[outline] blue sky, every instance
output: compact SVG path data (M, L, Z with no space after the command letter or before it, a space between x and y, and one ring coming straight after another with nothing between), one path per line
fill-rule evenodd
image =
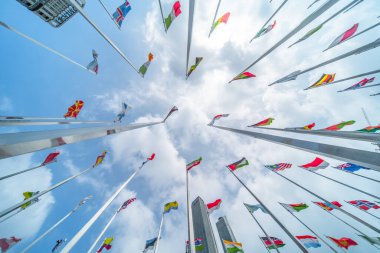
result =
M207 203L222 197L222 207L210 216L214 229L218 217L226 214L237 239L242 242L246 252L265 252L256 235L262 235L241 203L256 203L242 187L229 175L224 166L245 156L252 164L238 173L295 235L308 234L277 202L293 203L306 202L311 207L297 215L320 234L336 237L351 237L360 245L350 248L350 252L373 252L373 248L357 236L355 232L309 202L317 200L263 168L264 164L287 162L297 165L309 162L316 157L311 154L218 130L206 126L210 119L217 113L231 113L229 118L221 120L218 124L240 128L268 117L275 117L274 127L302 126L314 121L321 128L346 120L356 119L356 124L346 128L351 131L367 126L360 108L365 108L373 124L380 122L378 97L368 97L379 90L375 88L343 93L335 92L356 83L359 79L309 91L302 90L313 83L324 73L336 73L336 80L378 68L379 49L345 59L301 76L295 81L268 87L269 83L298 69L303 69L378 39L378 28L326 52L322 53L335 37L359 21L359 31L377 22L380 7L375 0L368 0L325 25L323 29L309 39L287 50L288 46L350 1L341 1L250 70L258 77L225 85L235 74L241 71L316 8L305 10L310 1L287 3L276 18L277 24L274 30L251 44L247 43L282 1L264 1L248 3L244 1L222 2L218 16L230 10L231 16L227 25L221 23L209 40L207 36L217 1L198 2L196 7L190 65L198 55L205 58L189 80L184 80L187 35L188 3L182 2L182 13L174 22L166 35L161 22L157 1L130 1L132 8L119 32L97 1L89 1L84 9L137 67L146 61L148 53L152 52L156 56L143 80L79 14L59 29L54 29L17 2L8 0L0 3L0 20L84 65L92 61L91 50L95 49L99 55L99 74L95 76L73 65L11 32L1 27L0 115L61 117L78 98L86 103L78 120L112 120L120 108L121 102L126 102L133 107L123 123L150 122L162 118L174 104L180 109L166 124L137 130L109 137L61 147L59 161L42 169L1 182L2 186L0 207L4 209L22 200L22 192L42 190L92 165L104 148L108 150L104 165L41 198L40 202L4 223L0 227L0 237L18 236L24 240L9 252L18 252L73 208L80 199L90 194L95 196L73 216L33 248L32 252L43 252L52 248L56 240L62 238L70 239L122 182L129 176L145 157L154 152L158 155L128 187L76 246L73 252L85 252L117 207L128 198L135 196L139 199L117 218L107 234L116 236L112 252L134 252L142 250L145 240L153 238L157 234L163 204L176 199L180 204L179 211L170 213L164 225L160 252L182 252L186 236L185 164L202 155L204 163L191 172L191 198L200 195ZM283 173L330 200L373 199L305 172L295 167ZM46 150L0 161L3 175L39 164L51 150ZM322 173L379 196L380 192L378 184L328 168ZM265 213L256 215L271 235L283 239L287 245L281 252L296 252L296 246ZM367 143L285 134L291 136L374 151L374 147ZM379 225L379 221L346 204L345 209L371 223ZM34 127L4 128L1 132L30 131L58 128L58 127ZM349 218L336 214L371 236L379 236ZM165 15L170 11L172 1L162 1ZM379 179L380 175L374 171L363 171L363 175ZM111 11L123 2L106 2ZM326 158L334 166L344 162ZM324 248L310 251L326 252Z

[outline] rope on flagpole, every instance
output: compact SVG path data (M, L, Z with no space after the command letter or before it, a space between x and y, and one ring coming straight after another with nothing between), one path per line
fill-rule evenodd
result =
M217 15L218 11L220 6L221 0L218 0L217 8L216 9L212 24L211 25L210 31L208 37L209 39L210 37L210 36L213 30L214 25Z

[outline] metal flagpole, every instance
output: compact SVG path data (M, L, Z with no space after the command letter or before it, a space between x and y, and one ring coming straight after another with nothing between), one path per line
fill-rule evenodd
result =
M222 0L218 0L217 8L216 9L212 24L211 25L210 31L208 37L209 39L211 34L212 33L215 22L220 5L221 1Z
M348 171L338 169L334 167L333 168L340 171L343 171L350 174L364 178L368 180L369 180L380 183L380 181L375 179L371 178L358 174Z
M380 69L379 69L377 70L376 70L360 74L346 78L338 80L335 81L328 84L329 85L345 81L353 79L364 76L372 74L375 74L380 72Z
M111 124L115 122L111 121L77 121L65 120L63 117L62 120L56 121L49 121L35 120L15 119L8 119L4 120L0 119L0 126L19 126L40 125L58 125L79 124Z
M347 203L351 205L356 207L358 209L365 212L366 213L373 217L377 219L380 219L380 217L377 216L371 213L366 210L360 208L352 204L347 201L344 201Z
M25 209L20 209L16 212L15 212L1 220L0 219L0 223L1 223L18 214L19 213Z
M281 228L292 240L302 252L307 253L308 251L290 232L277 218L265 205L240 179L233 171L228 168L232 174L241 184L252 196L261 206L263 206L268 213L272 218Z
M139 73L138 69L136 68L124 54L111 40L107 35L103 33L100 29L90 18L83 10L81 6L75 1L77 0L66 0L76 8L80 13L93 27L111 46L115 49L130 66L138 73Z
M159 5L162 18L162 19L164 26L165 32L166 34L167 30L164 17L162 7L161 1L159 0L158 1Z
M162 214L159 230L157 240L154 246L154 253L157 253L158 252L158 248L161 235L161 233L164 221L164 211Z
M44 48L53 53L70 62L77 66L78 66L88 71L88 70L86 67L69 58L55 50L51 48L32 38L20 32L4 23L5 22L0 21L0 25L11 31L12 31L30 41L38 45L43 48ZM90 71L89 71L90 73L94 73Z
M194 237L191 230L192 228L192 211L190 206L189 185L189 173L187 169L186 172L186 180L187 198L187 202L188 228L188 233L189 249L189 253L195 253Z
M283 145L305 151L321 155L335 159L341 160L352 163L357 165L366 167L375 170L380 171L380 167L379 163L380 159L380 155L379 153L355 149L348 148L332 145L308 141L301 140L292 138L284 137L261 133L218 126L213 126L213 127L237 133L245 135L259 139Z
M319 1L321 0L316 0L306 8L308 9L313 6L313 5Z
M268 253L270 253L270 250L269 250L264 242L258 234L258 236L259 238L261 242L262 242ZM277 248L276 247L276 249L277 249Z
M87 252L88 253L92 253L95 247L99 241L103 236L115 218L117 214L117 212L114 213L114 214L106 225L96 239L91 246Z
M214 234L210 220L210 214L207 209L208 222L211 229L211 234L213 239L213 243L216 250L218 248L216 242Z
M333 252L338 253L333 247L329 244L321 237L314 231L302 221L293 213L289 210L286 208L285 208L283 203L278 203L287 211L296 219L305 227L319 239L333 251Z
M24 253L28 251L37 243L41 240L48 234L62 223L69 217L82 205L89 199L92 197L91 195L85 198L81 201L79 203L76 207L60 220L47 230L41 235L28 245L21 253Z
M188 29L188 34L187 49L186 66L185 76L187 76L189 60L191 46L193 22L193 18L195 5L195 0L189 0L189 12Z
M261 230L272 244L277 252L280 253L280 252L276 245L272 240L271 238L267 233L253 214L254 213L250 212L246 204L244 202L244 204L248 211L251 215L252 217L260 228ZM265 244L264 242L265 247L267 248ZM261 239L260 236L259 238ZM267 250L269 251L268 248Z
M51 163L56 162L55 160L54 160L50 162L45 164L42 164L38 166L24 170L11 174L1 177L0 176L0 181L14 176L30 171L38 168L43 167Z
M260 32L270 21L280 10L286 3L289 0L284 0L283 2L278 8L271 16L261 28L259 31ZM256 35L251 39L249 43L251 43L253 40L257 38L257 34L258 34L257 32Z
M295 185L312 195L321 200L325 202L325 203L329 203L330 205L334 205L327 200L311 191L302 186L290 179L275 171L268 168L267 169L275 173L281 177L285 179ZM336 206L333 207L337 210L338 210L343 213L357 221L366 226L374 231L375 231L378 233L380 233L380 229L364 221L348 212L341 208Z
M104 4L101 0L98 0L99 2L102 6L106 12L113 22L117 27L120 31L121 30L120 26L119 26L111 14L107 9Z
M380 83L377 84L367 85L355 88L354 90L368 88L378 86L380 86ZM341 90L339 91L336 92L342 92L351 91L353 90Z
M277 48L302 29L307 25L317 18L335 4L340 0L328 0L326 3L307 17L296 27L292 30L273 46L263 54L251 64L242 71L237 75L235 76L238 76L244 72L248 70L257 63L268 55ZM230 83L234 80L232 78L232 80L228 82Z
M343 12L345 13L352 9L356 6L364 1L365 0L361 0L359 1L352 6L350 7L346 10Z
M318 68L329 64L348 57L352 55L357 55L367 51L371 50L380 46L380 38L378 38L378 39L372 42L353 50L336 57L326 61L314 66L302 71L298 70L268 85L271 86L278 83L280 83L287 82L291 80L294 80L300 75Z
M116 191L103 205L90 219L75 235L66 245L61 251L61 253L68 253L76 244L81 238L91 227L97 220L106 209L112 202L129 183L136 175L142 168L146 163L148 160L145 162L143 162L141 166L123 183Z

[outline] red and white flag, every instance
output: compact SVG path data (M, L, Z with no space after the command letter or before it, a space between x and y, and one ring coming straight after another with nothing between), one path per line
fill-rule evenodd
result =
M9 238L1 238L0 241L0 248L2 253L4 253L8 250L13 246L22 240L18 238L17 238L13 236Z
M221 199L217 199L217 200L211 203L207 204L208 212L208 213L212 213L215 210L219 209L222 202L222 200Z
M303 168L308 170L315 171L319 169L324 169L328 167L329 165L329 163L318 157L316 157L313 161L307 164L301 165L299 167Z
M358 28L359 24L357 23L356 23L349 29L342 34L337 37L329 46L326 50L327 50L338 45L349 38L354 35Z

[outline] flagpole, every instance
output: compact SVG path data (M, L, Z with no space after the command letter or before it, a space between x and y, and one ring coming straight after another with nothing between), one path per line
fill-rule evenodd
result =
M186 66L185 76L187 76L189 60L191 46L193 22L193 18L195 5L195 0L189 0L189 12L188 29L188 34L187 49Z
M265 208L265 209L272 218L281 228L292 240L302 252L307 253L308 251L290 232L277 218L265 205L240 179L232 170L228 168L232 174L241 184L252 196L259 204Z
M159 5L162 18L162 20L164 25L165 33L167 33L167 30L164 18L162 7L161 1L159 0L158 1Z
M264 229L256 218L253 214L253 213L250 212L245 204L244 204L254 220L261 230L272 244L277 252L280 253L279 249L278 249L276 244L272 241L271 237L267 234L266 230ZM263 242L266 249L269 251L267 247L264 242ZM260 235L259 238L261 239Z
M116 218L117 212L114 213L114 214L106 225L96 239L91 246L87 252L88 253L92 253L97 244L103 236L115 218Z
M113 22L117 27L120 31L121 29L114 19L113 17L107 9L104 4L101 0L98 0L99 2L102 6L106 12Z
M262 243L266 249L268 253L270 253L270 250L269 250L264 242L258 234L259 239ZM279 252L277 248L278 247L274 248L278 251L276 252Z
M192 217L192 213L190 205L189 186L189 174L187 169L186 172L186 180L187 198L187 206L188 224L188 233L189 249L189 253L193 253L197 252L195 250L194 239L191 232L192 224L191 225Z
M51 161L51 162L44 164L39 165L32 168L31 168L24 170L11 174L1 177L0 176L0 181L14 176L30 171L38 168L43 167L48 164L55 162L57 161Z
M335 209L338 210L343 213L355 220L366 226L374 231L378 233L380 233L380 229L379 229L372 225L355 216L341 208L337 206L334 206ZM267 169L273 172L283 178L302 189L310 194L323 201L332 205L334 205L330 202L322 197L311 191L302 186L290 179L275 171L268 168Z
M59 125L80 124L111 124L114 122L112 121L74 121L66 120L63 118L58 121L45 121L39 120L19 119L0 119L0 126L20 126L39 125Z
M378 69L376 70L363 73L353 76L334 81L328 84L329 85L334 84L345 81L353 79L360 77L365 76L372 74L375 74L380 72L380 69ZM380 25L380 21L378 24Z
M356 6L364 1L365 0L361 0L359 1L352 6L350 7L346 10L343 12L345 13L352 9Z
M164 221L164 211L162 214L159 230L157 240L154 246L154 253L157 253L158 252L158 248L161 235L161 233Z
M306 8L308 9L313 6L313 5L319 1L320 0L316 0Z
M221 1L222 0L218 0L218 2L216 10L214 16L213 21L211 25L210 31L208 37L209 39L211 34L212 33L215 22L220 5Z
M377 219L380 219L380 217L376 216L375 215L371 213L366 210L364 210L352 204L347 201L344 201L347 203L351 205L364 212L368 214Z
M216 250L217 248L217 246L214 234L210 220L210 214L207 209L207 213L209 225L211 229L211 234L213 239L213 243Z
M25 209L20 209L16 212L15 212L1 220L0 219L0 223L2 223L12 217L16 215Z
M284 207L283 203L278 203L296 219L305 227L319 239L334 252L337 253L339 252L337 251L330 245L321 237L314 231L302 221L293 213L291 211Z
M369 88L377 86L380 86L380 83L376 83L378 84L367 85L355 88L354 90ZM351 91L353 90L341 90L339 91L336 92L342 92Z

